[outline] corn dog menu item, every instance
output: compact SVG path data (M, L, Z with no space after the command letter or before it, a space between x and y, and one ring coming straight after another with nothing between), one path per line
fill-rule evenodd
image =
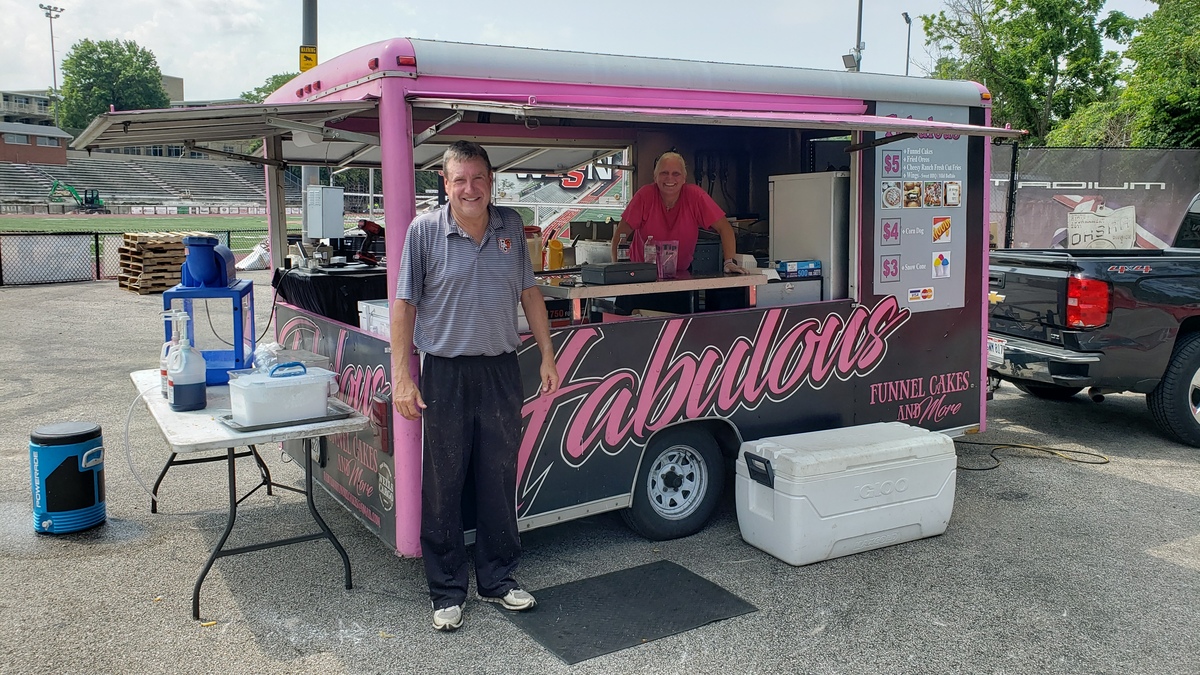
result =
M935 242L946 242L950 241L951 231L951 217L935 217L933 220L933 225L932 240Z

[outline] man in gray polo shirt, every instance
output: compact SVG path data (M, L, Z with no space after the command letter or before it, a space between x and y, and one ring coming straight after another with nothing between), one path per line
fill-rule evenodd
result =
M446 207L415 218L407 234L391 316L393 400L397 411L408 420L423 418L423 453L421 543L436 630L454 630L461 626L468 585L468 559L463 538L461 500L468 469L473 466L476 504L475 572L478 597L517 612L534 607L536 600L513 579L521 551L516 515L516 463L521 436L523 393L518 361L517 302L521 303L541 356L540 371L541 393L554 393L559 383L543 296L537 289L519 215L512 208L490 206L493 174L487 152L478 144L462 141L452 144L443 155L443 172L449 199ZM404 347L411 342L423 354L419 389L410 371L410 359Z

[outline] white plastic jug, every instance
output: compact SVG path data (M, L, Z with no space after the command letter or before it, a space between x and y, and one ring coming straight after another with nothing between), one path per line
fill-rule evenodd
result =
M168 355L168 402L172 410L179 412L205 409L206 405L206 376L207 368L205 360L199 351L192 348L189 340L185 337L181 339L179 347Z

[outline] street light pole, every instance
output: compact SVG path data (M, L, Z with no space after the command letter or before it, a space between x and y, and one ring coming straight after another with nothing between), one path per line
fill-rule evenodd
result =
M857 27L856 40L854 50L857 65L855 70L861 73L861 66L863 45L862 38L863 2L863 0L858 0L857 23Z
M902 16L907 25L906 63L905 66L905 76L909 76L909 67L911 59L910 57L911 47L911 34L912 20L907 12L903 12Z
M55 103L58 93L56 60L54 42L53 21L61 16L62 8L44 4L39 4L39 8L45 11L45 15L50 21L50 29L53 87L51 101L54 109L55 121L55 126L58 127L59 121L59 112L57 104Z

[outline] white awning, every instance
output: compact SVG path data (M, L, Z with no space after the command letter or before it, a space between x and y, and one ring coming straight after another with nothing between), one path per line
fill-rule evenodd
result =
M379 126L376 100L334 102L304 102L285 104L254 104L106 113L96 118L71 146L83 150L176 143L221 155L221 149L201 145L229 141L281 137L284 163L344 167L378 167L382 161L378 136L372 131ZM503 114L535 126L540 118L585 119L618 122L765 127L906 134L933 133L1019 138L1023 131L956 123L856 114L564 105L426 98L414 98L409 101L416 108ZM446 125L418 134L413 156L416 169L439 169L441 155L449 144L463 138L486 145L498 170L525 173L561 173L618 152L630 144L629 138L615 132L612 138L571 138L568 132L553 138L506 135L504 125L493 125L493 133L480 133L479 125L457 125L450 119ZM353 124L354 118L369 118L367 123ZM252 162L262 159L232 155ZM370 130L352 131L338 126Z
M309 102L290 104L258 104L112 112L97 116L72 145L74 149L82 150L188 142L203 143L273 137L283 135L289 138L305 127L323 127L326 139L346 138L348 133L325 125L354 116L376 116L376 101L351 101L347 102Z
M511 115L518 119L565 118L654 123L764 127L893 133L934 133L1009 138L1019 138L1025 135L1025 131L967 124L859 114L732 110L569 105L557 104L489 102L470 100L418 98L410 101L414 107L436 108L449 110L486 112Z

